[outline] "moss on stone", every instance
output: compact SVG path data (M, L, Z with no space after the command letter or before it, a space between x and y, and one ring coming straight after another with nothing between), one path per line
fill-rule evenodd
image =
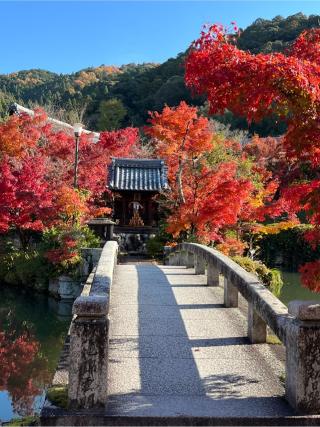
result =
M34 416L29 416L21 418L14 418L9 421L9 422L4 424L4 425L9 426L36 426L40 425L40 420L38 416L36 415Z
M279 375L279 379L280 381L284 386L286 379L286 374L287 373L283 372Z
M282 343L280 339L275 335L271 334L273 335L267 335L267 337L266 341L268 344L277 345L281 345Z
M54 405L59 407L65 409L68 407L68 390L66 386L55 386L50 388L49 388L47 392L47 397L50 401Z

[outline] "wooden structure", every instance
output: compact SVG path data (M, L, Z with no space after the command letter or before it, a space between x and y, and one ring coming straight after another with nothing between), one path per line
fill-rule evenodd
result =
M114 200L114 219L118 225L115 231L129 233L143 233L154 232L158 225L159 218L158 211L158 207L155 201L155 196L160 193L169 189L167 177L167 169L163 160L153 159L143 159L113 158L109 169L108 188L113 192Z

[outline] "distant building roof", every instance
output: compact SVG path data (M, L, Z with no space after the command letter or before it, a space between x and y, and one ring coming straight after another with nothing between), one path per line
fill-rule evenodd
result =
M108 188L112 190L151 191L156 191L158 192L169 189L167 177L167 168L163 160L151 159L140 159L118 158L113 158L109 170Z
M23 113L27 114L32 117L35 115L34 110L29 109L20 105L16 103L13 103L9 108L9 113L10 115ZM47 121L53 125L55 129L66 131L73 133L73 126L67 123L48 117ZM93 142L97 142L98 141L100 137L100 133L96 132L88 131L90 130L83 129L83 133L88 134L93 136Z

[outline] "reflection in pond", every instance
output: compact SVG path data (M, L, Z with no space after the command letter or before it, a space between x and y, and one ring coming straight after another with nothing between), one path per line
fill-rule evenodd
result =
M48 297L28 294L19 289L6 288L0 285L0 421L7 421L14 417L30 415L39 411L43 400L45 390L50 384L67 331L70 321L71 303L60 303Z
M7 317L8 321L5 329L0 323L0 389L8 392L11 398L14 411L22 415L30 415L33 411L33 403L35 398L40 392L40 387L44 386L49 380L50 376L47 367L47 359L40 353L40 345L34 338L26 325L17 324L13 316L12 312L8 312Z
M50 385L71 319L72 302L60 302L45 296L28 294L19 288L7 288L0 285L0 421L7 421L14 417L23 416L39 412L44 398L45 389ZM320 301L320 294L314 294L301 286L298 273L287 273L283 273L284 285L280 298L285 304L294 299L316 299Z

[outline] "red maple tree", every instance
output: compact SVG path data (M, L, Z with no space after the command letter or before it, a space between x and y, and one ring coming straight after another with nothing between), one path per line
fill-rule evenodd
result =
M284 53L260 54L254 55L246 51L239 50L234 43L235 34L231 34L221 25L212 25L203 31L200 37L193 45L186 61L186 84L198 93L207 95L211 113L222 113L227 109L237 115L244 116L250 121L258 121L270 114L277 114L282 120L286 120L288 129L283 138L283 145L287 158L294 162L304 163L309 169L309 179L302 184L293 182L288 189L282 192L283 210L298 212L303 210L307 213L310 223L314 225L314 231L306 236L313 244L319 243L320 211L319 169L320 163L320 130L319 126L320 100L320 28L303 32L289 50ZM301 270L303 283L313 290L319 290L320 262L305 265Z
M83 222L88 218L93 216L110 215L111 209L106 204L106 187L108 168L112 156L128 157L140 154L139 134L137 128L128 128L116 131L101 133L99 141L94 143L91 135L83 134L80 139L79 148L78 189L73 189L74 157L75 142L73 135L54 129L47 121L46 115L41 110L36 110L34 116L23 114L16 116L12 116L6 121L0 124L0 232L4 233L11 229L15 229L18 233L23 247L25 249L32 231L41 231L60 222L73 224L75 220Z
M18 232L21 242L23 248L26 248L30 235L30 231L41 231L52 222L52 194L48 189L48 185L45 179L45 171L44 160L39 156L33 156L25 155L16 165L13 161L6 157L1 160L0 167L0 231L5 232L10 229L14 229Z

